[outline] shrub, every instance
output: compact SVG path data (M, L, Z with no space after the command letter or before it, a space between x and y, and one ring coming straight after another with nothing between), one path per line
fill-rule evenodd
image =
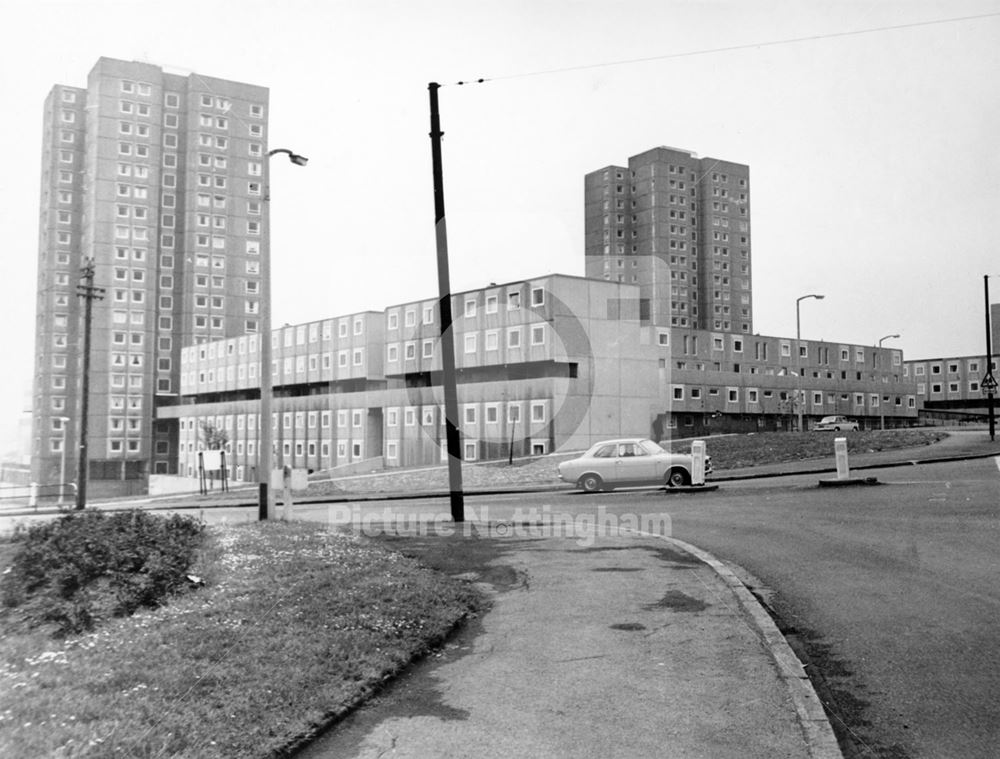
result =
M85 511L34 525L15 534L16 551L10 568L0 581L0 599L6 607L16 608L30 627L54 624L57 634L77 633L89 629L102 617L129 615L139 608L159 606L168 595L188 584L186 576L203 535L203 525L192 518L177 515L162 517L138 511L109 514L98 511Z

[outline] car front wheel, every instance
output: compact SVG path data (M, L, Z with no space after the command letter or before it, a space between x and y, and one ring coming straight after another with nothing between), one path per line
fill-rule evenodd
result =
M584 492L591 493L597 492L601 490L603 486L603 482L600 476L591 473L581 477L578 483L579 486Z
M690 485L691 481L689 473L684 469L676 467L668 471L665 480L665 485L670 488Z

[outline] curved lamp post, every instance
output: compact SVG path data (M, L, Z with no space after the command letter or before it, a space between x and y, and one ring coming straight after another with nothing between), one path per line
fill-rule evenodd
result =
M825 298L825 295L819 294L807 294L796 299L796 353L797 381L797 390L796 390L798 405L797 423L799 432L803 432L803 408L804 404L801 362L801 350L800 305L801 301L808 299L814 299L821 300Z
M273 403L271 312L270 243L269 214L266 208L264 218L268 226L261 266L261 300L259 337L261 366L260 371L260 388L258 454L257 463L259 489L259 520L265 520L273 516L274 498L270 488L270 480L273 463L272 407ZM279 153L287 154L291 163L300 166L306 166L308 159L288 149L280 148L268 151L267 159ZM269 184L265 182L263 199L269 202ZM265 170L268 183L270 170L268 160Z
M885 430L884 394L880 392L880 400L879 404L880 412L880 430ZM890 334L878 339L878 346L881 350L884 341L890 339L899 339L901 334ZM881 366L882 358L881 353L879 357L880 366Z

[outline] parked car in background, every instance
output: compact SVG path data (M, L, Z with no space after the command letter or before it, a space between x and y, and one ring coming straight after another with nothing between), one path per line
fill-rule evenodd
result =
M859 424L855 421L843 416L824 416L812 429L819 431L855 431L859 430Z
M640 438L629 438L598 442L580 457L562 462L557 466L560 479L575 484L586 492L594 492L620 486L644 485L657 484L668 487L675 487L692 485L692 455L670 453L652 440ZM706 476L711 470L711 459L706 455L705 468Z

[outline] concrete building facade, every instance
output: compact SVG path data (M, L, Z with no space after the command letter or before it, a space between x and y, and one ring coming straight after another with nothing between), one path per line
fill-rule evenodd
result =
M896 349L652 326L639 318L640 286L562 275L551 275L452 295L463 459L470 462L581 449L605 437L640 435L660 440L719 432L787 429L797 409L795 397L804 397L806 419L845 413L874 428L885 414L892 426L913 423L918 415L914 385L903 376L902 353ZM322 471L368 461L371 466L401 467L441 463L445 455L437 301L430 299L275 330L272 340L275 407L272 419L277 464ZM256 480L259 358L256 334L187 348L182 353L179 405L158 409L160 423L177 425L180 434L178 473L195 476L198 451L206 447L203 424L225 430L234 477L245 482Z
M56 85L45 100L36 321L36 370L33 397L32 480L44 484L75 480L80 408L83 303L76 292L84 263L93 262L95 285L104 291L93 307L87 447L91 493L140 491L149 472L168 472L177 458L175 432L154 424L154 407L178 394L182 347L258 331L261 283L260 261L266 250L266 205L263 198L266 166L268 89L196 74L176 75L149 64L101 58L90 72L86 89Z
M472 462L510 455L542 455L567 446L583 447L610 434L632 434L635 429L646 430L661 405L655 368L649 372L648 333L639 325L637 288L563 275L554 275L452 295L463 458ZM376 458L389 467L441 463L445 454L438 301L429 299L273 331L275 405L272 420L278 464L321 470ZM203 422L226 431L236 477L251 482L256 476L259 401L255 391L261 369L256 335L186 348L182 355L181 398L177 406L159 408L160 423L177 425L180 444L178 471L190 477L197 469L197 452L204 447Z

